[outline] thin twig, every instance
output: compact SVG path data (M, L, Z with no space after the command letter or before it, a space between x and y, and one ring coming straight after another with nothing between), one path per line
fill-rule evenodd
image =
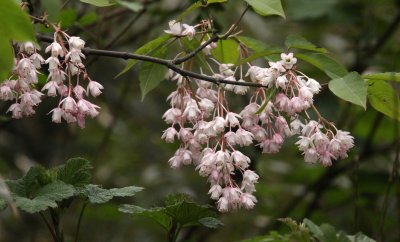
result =
M57 239L56 235L49 222L45 217L46 216L42 213L44 212L39 212L40 215L42 219L45 223L52 236L54 241L57 241Z
M77 225L75 235L75 242L78 242L78 239L80 228L81 223L85 209L88 204L88 203L89 202L85 201L80 211L80 212Z

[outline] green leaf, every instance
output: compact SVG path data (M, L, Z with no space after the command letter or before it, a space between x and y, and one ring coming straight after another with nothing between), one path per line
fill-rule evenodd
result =
M135 51L134 54L147 55L149 55L156 50L161 47L162 43L163 44L173 36L165 34L147 43ZM137 64L138 60L129 60L126 67L116 76L116 78L120 76L128 71L136 64Z
M0 62L0 82L7 78L12 68L14 62L13 57L13 53L10 44L12 40L19 41L35 41L35 36L32 25L26 13L16 4L15 0L0 0L0 20L2 24L0 31L0 51L1 55Z
M237 42L231 39L226 39L228 40L220 40L217 42L217 46L216 48L212 50L212 53L213 57L221 63L236 63L239 59L239 54L238 50L239 46Z
M327 224L322 224L320 227L320 228L323 233L324 239L323 241L326 242L338 242L335 228L331 225Z
M39 212L45 210L50 207L54 208L58 206L56 202L58 202L71 197L74 195L75 189L70 185L64 183L60 181L56 181L45 186L41 188L33 198L26 197L15 195L17 196L13 196L17 207L29 213L34 213Z
M148 93L155 88L160 84L162 80L164 80L166 72L168 71L168 68L162 65L150 62L142 62L139 74L140 87L142 95L142 102L147 93ZM154 57L164 58L166 57L166 53L167 49L164 47L154 53Z
M347 75L341 78L334 79L329 82L329 88L335 95L344 100L348 101L352 103L360 106L366 109L367 87L365 82L360 75L356 72L352 72Z
M62 10L57 17L57 22L60 22L63 29L73 26L78 17L76 9L64 9L66 10Z
M49 15L49 17L48 17L50 21L55 21L55 22L60 20L59 15L59 13L62 8L62 4L61 0L41 0L41 3L44 11L46 11Z
M306 218L303 221L309 229L313 234L314 236L320 240L323 240L324 238L323 233L319 226L318 226L315 224L310 220Z
M374 240L363 234L363 233L360 232L358 233L357 234L352 236L348 236L348 238L349 238L351 242L376 242L376 240Z
M204 226L205 227L209 228L213 228L214 229L224 225L220 220L213 217L205 217L198 220L200 224Z
M374 73L362 75L363 78L366 79L376 80L393 81L400 82L400 73L394 72L387 72L383 73Z
M377 80L367 80L368 88L368 100L372 107L385 115L390 117L394 119L400 120L400 101L397 93L390 84L385 81Z
M289 49L292 48L307 50L312 51L323 53L327 53L327 50L323 48L319 48L304 38L300 36L292 35L288 35L285 41L285 44Z
M245 0L254 10L254 11L260 15L264 16L277 15L281 16L285 19L285 14L283 10L281 0Z
M223 3L228 1L226 0L208 0L207 3L208 4L203 4L203 2L204 1L200 0L193 4L188 8L181 14L175 19L178 21L180 21L192 12L197 9L201 7L206 7L211 4L216 3Z
M236 38L246 46L256 52L269 51L273 52L277 52L282 53L283 51L283 49L279 47L275 46L272 46L267 44L263 41L244 36L237 36Z
M317 0L319 1L311 0L285 0L285 10L289 19L292 20L299 20L315 18L321 17L330 13L335 6L338 0Z
M86 3L99 7L104 7L111 6L116 4L115 0L79 0L82 2Z
M325 72L329 77L333 79L337 78L342 77L348 74L348 72L346 68L341 64L337 61L331 57L325 54L321 53L297 53L295 56L300 59L309 63L313 65L319 69Z
M94 12L90 12L88 13L87 13L81 17L78 21L79 24L84 27L92 24L96 22L97 20L97 14Z
M130 2L126 1L118 0L117 3L122 6L129 9L134 12L138 12L142 10L143 9L143 5L141 3L137 2Z
M80 187L85 185L89 183L91 179L90 170L92 168L89 161L85 159L81 158L73 158L68 160L65 164L57 168L57 178L65 183Z
M143 189L140 187L131 186L122 188L115 188L108 190L109 189L104 189L97 185L90 184L83 187L85 188L81 190L81 194L82 194L88 198L91 203L105 203L112 199L114 197L123 197L132 196Z
M165 208L156 208L146 209L138 206L125 204L121 206L118 210L121 212L126 213L137 215L149 218L155 221L159 224L166 230L168 231L172 223L172 218L165 213Z

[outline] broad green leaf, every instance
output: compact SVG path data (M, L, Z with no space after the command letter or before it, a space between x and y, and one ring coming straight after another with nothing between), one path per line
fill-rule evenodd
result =
M188 53L194 50L198 47L200 46L200 42L198 39L194 38L191 40L190 40L187 38L183 38L179 39L185 48L185 52ZM209 65L206 64L205 56L203 52L200 52L196 54L192 60L195 60L196 64L197 64L201 67L203 71L208 69L209 73L213 73L212 72L210 69Z
M59 13L62 8L62 4L61 0L41 0L41 3L44 11L46 11L49 15L49 20L54 21L58 21L60 20L59 15Z
M323 233L319 226L318 226L315 224L310 220L306 218L303 221L305 224L313 234L314 236L320 240L323 240L324 238Z
M164 44L167 40L171 38L173 36L166 34L163 35L147 43L135 51L134 54L147 55L152 55L150 54L159 48L160 48L162 44ZM116 76L116 78L127 72L129 70L136 64L138 63L138 60L129 60L126 67Z
M79 24L84 27L94 23L97 21L97 14L94 12L91 12L87 13L81 17L78 21Z
M168 68L162 65L150 62L142 62L139 74L140 87L142 95L142 102L147 93L148 93L155 88L160 84L162 80L164 80L166 72L168 71ZM165 58L167 49L164 47L154 53L153 57Z
M73 158L68 160L65 164L57 168L57 178L65 183L80 187L85 185L89 183L91 179L90 170L92 168L89 161L85 159L81 158Z
M293 48L306 50L318 52L323 53L327 53L327 50L323 48L319 48L304 38L300 36L292 35L288 35L285 41L285 45L290 49Z
M377 80L367 80L368 88L368 100L372 107L378 111L390 117L395 119L400 120L400 101L398 95L391 85L385 81Z
M219 219L212 217L205 217L198 220L200 224L204 226L205 227L209 228L213 228L214 229L224 225Z
M79 0L82 2L86 3L99 7L104 7L111 6L116 4L115 0Z
M34 41L36 40L32 25L26 13L16 4L15 0L0 0L0 20L2 24L0 31L0 51L1 55L0 62L0 82L7 78L12 68L14 60L13 59L13 53L11 49L11 40L20 41Z
M213 57L221 63L232 63L232 64L236 63L239 59L239 54L238 50L239 46L237 42L231 39L226 39L228 40L219 40L217 43L217 48L213 49L212 52Z
M191 202L183 202L167 207L166 208L166 213L176 220L182 226L189 226L198 225L200 224L199 220L203 218L210 217L215 217L215 214L211 211L209 206L198 205L198 204Z
M57 22L60 22L63 29L69 28L69 27L73 26L78 17L76 9L73 9L69 8L71 9L66 9L61 11L57 17Z
M137 2L130 2L126 1L118 0L117 3L122 6L129 9L134 12L138 12L142 10L143 9L143 5L141 3Z
M283 10L281 0L245 0L254 10L254 11L260 15L264 16L277 15L281 16L285 19L285 14Z
M262 41L248 37L244 36L237 36L236 38L241 42L247 47L251 49L256 52L269 51L273 52L277 52L282 53L283 51L283 49L279 47L269 45Z
M34 167L31 167L27 173L21 178L16 180L10 180L6 181L6 183L11 193L16 195L25 197L30 196L33 191L38 188L39 188L38 179L38 178L41 174L43 172L43 168L37 167L38 166Z
M318 68L327 74L330 78L334 79L337 78L342 77L348 74L348 72L346 68L341 64L337 61L328 55L321 53L297 53L295 56L298 58L311 64Z
M7 203L4 199L0 198L0 211L4 210L7 206Z
M120 212L132 214L150 218L152 219L161 225L164 229L168 231L171 225L172 221L171 217L166 214L165 212L165 208L156 208L146 209L138 206L125 204L118 208Z
M351 242L376 242L376 240L374 240L365 235L361 233L358 233L352 236L348 236L348 238L349 238Z
M71 197L74 195L75 189L70 185L64 183L60 181L56 181L45 186L41 188L33 198L24 197L20 196L13 196L17 207L29 213L34 213L39 212L45 210L50 207L54 208L58 206L56 202L58 202Z
M376 80L393 81L400 82L400 73L396 72L387 72L383 73L374 73L362 75L363 78L366 79Z
M323 241L326 242L338 242L335 228L331 225L327 224L322 224L320 227L320 228L323 233L324 239Z
M338 0L317 0L319 1L311 0L285 0L285 11L289 19L294 20L300 20L305 19L316 18L321 17L330 13L335 6Z
M203 2L204 1L200 0L193 4L188 8L181 14L175 19L178 21L180 21L187 16L192 12L197 9L201 7L206 7L210 4L217 3L223 3L228 1L226 0L208 0L207 3L208 4L203 4Z
M360 106L366 109L367 87L365 82L360 75L356 72L352 72L347 75L341 78L334 79L330 81L328 85L330 90L337 96L342 99L348 101L352 103Z
M82 194L88 198L91 203L105 203L112 199L114 197L123 197L132 196L136 194L138 192L142 190L142 188L133 186L126 187L122 188L104 189L97 185L90 184L83 187L85 188L81 190L81 194Z
M242 59L235 64L235 66L238 66L252 61L260 58L263 57L267 59L268 59L268 56L279 54L282 53L277 51L271 52L273 51L265 50L267 51L263 51L257 52L244 59Z

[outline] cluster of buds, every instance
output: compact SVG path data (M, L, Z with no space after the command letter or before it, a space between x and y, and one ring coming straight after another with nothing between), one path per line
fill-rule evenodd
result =
M37 53L34 45L30 42L19 44L20 48L16 56L16 64L11 77L0 85L0 99L5 100L15 100L15 103L11 105L8 111L12 113L12 118L20 118L25 115L28 116L35 113L32 107L38 105L41 101L42 92L46 91L48 96L53 97L60 96L60 100L58 106L51 111L52 115L52 121L59 124L63 119L69 123L77 122L81 128L85 127L85 116L93 117L97 116L99 107L86 100L85 96L91 95L95 97L101 94L102 85L92 80L87 73L81 58L86 58L82 52L85 42L78 37L70 36L57 28L54 37L54 42L45 48L45 52L51 55L45 60L41 55ZM48 73L47 83L42 87L41 92L36 89L38 69L44 64L48 65ZM86 88L82 87L82 82L86 82ZM64 44L68 42L68 47Z
M248 63L233 69L234 65L229 63L220 63L208 55L207 61L212 61L217 70L213 75L215 78L240 83L253 82L261 85L250 92L249 86L230 84L216 84L195 79L195 85L189 84L190 80L171 70L167 77L177 82L177 89L168 96L171 108L164 113L163 118L165 122L171 126L164 131L162 138L167 142L171 143L178 139L181 145L169 161L172 168L193 164L201 176L207 177L210 184L209 196L215 200L219 211L226 212L241 208L252 209L258 201L253 194L259 177L255 172L249 169L252 160L238 149L254 144L260 147L263 153L277 153L287 137L297 135L300 140L296 143L304 154L306 162L315 163L320 163L325 166L330 166L333 160L347 157L348 150L354 146L352 136L347 132L337 130L335 126L323 118L313 104L313 96L319 92L322 86L315 80L308 77L296 69L297 60L292 53L281 53L281 60L274 62L269 62L269 67L262 68ZM230 94L249 95L251 101L241 110L231 110L227 98ZM312 107L318 117L318 121L311 120L307 112ZM243 68L247 68L247 75L243 75ZM176 23L170 23L171 32Z

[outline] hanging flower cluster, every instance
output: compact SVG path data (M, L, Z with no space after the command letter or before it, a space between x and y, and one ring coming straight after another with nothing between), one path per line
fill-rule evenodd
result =
M16 55L15 62L15 66L11 77L0 85L0 100L15 100L15 103L10 106L7 112L11 112L13 118L20 118L24 116L29 116L35 113L33 107L39 104L43 95L42 91L47 91L47 96L54 97L59 96L60 100L58 106L51 111L52 115L52 121L59 124L63 119L69 123L77 122L81 128L85 127L85 116L93 117L97 116L99 107L86 100L85 97L91 95L95 97L101 94L102 85L92 80L87 73L81 58L86 58L82 52L85 42L79 37L69 36L64 32L56 28L54 35L54 42L45 48L45 52L51 54L46 60L38 53L34 44L30 42L19 43L19 50ZM37 88L39 70L44 64L48 64L48 75L47 82L39 92ZM82 82L86 82L86 88L82 87ZM67 43L68 47L64 44Z
M218 71L212 75L217 78L240 83L248 81L263 85L250 92L248 86L225 84L216 85L212 83L199 80L195 80L195 85L188 79L177 73L169 72L170 79L177 82L177 89L169 95L168 100L171 106L163 115L163 120L171 126L165 130L162 137L166 142L172 143L176 139L180 141L180 146L168 163L173 168L193 164L201 176L207 177L210 184L209 194L211 198L217 201L218 210L225 213L242 207L248 209L253 208L258 200L253 194L259 177L255 172L249 169L251 159L241 152L239 148L255 144L262 149L263 153L278 153L286 138L295 135L299 137L297 144L303 153L306 162L315 163L320 163L325 166L330 166L333 160L347 157L348 150L353 147L353 137L347 132L339 130L331 123L322 118L313 105L313 98L315 94L319 93L321 86L316 80L308 77L296 69L297 60L292 53L281 53L281 61L269 62L269 67L260 67L247 63L247 74L243 77L243 65L233 69L234 65L227 63L220 63L209 56L208 59L217 64ZM229 94L248 95L250 99L249 103L242 110L230 109L228 98ZM176 28L177 23L171 20L170 24L171 34L185 36L181 31ZM318 121L310 119L307 111L311 106L319 117ZM205 48L205 54L210 55L209 49ZM241 73L235 75L239 68Z

